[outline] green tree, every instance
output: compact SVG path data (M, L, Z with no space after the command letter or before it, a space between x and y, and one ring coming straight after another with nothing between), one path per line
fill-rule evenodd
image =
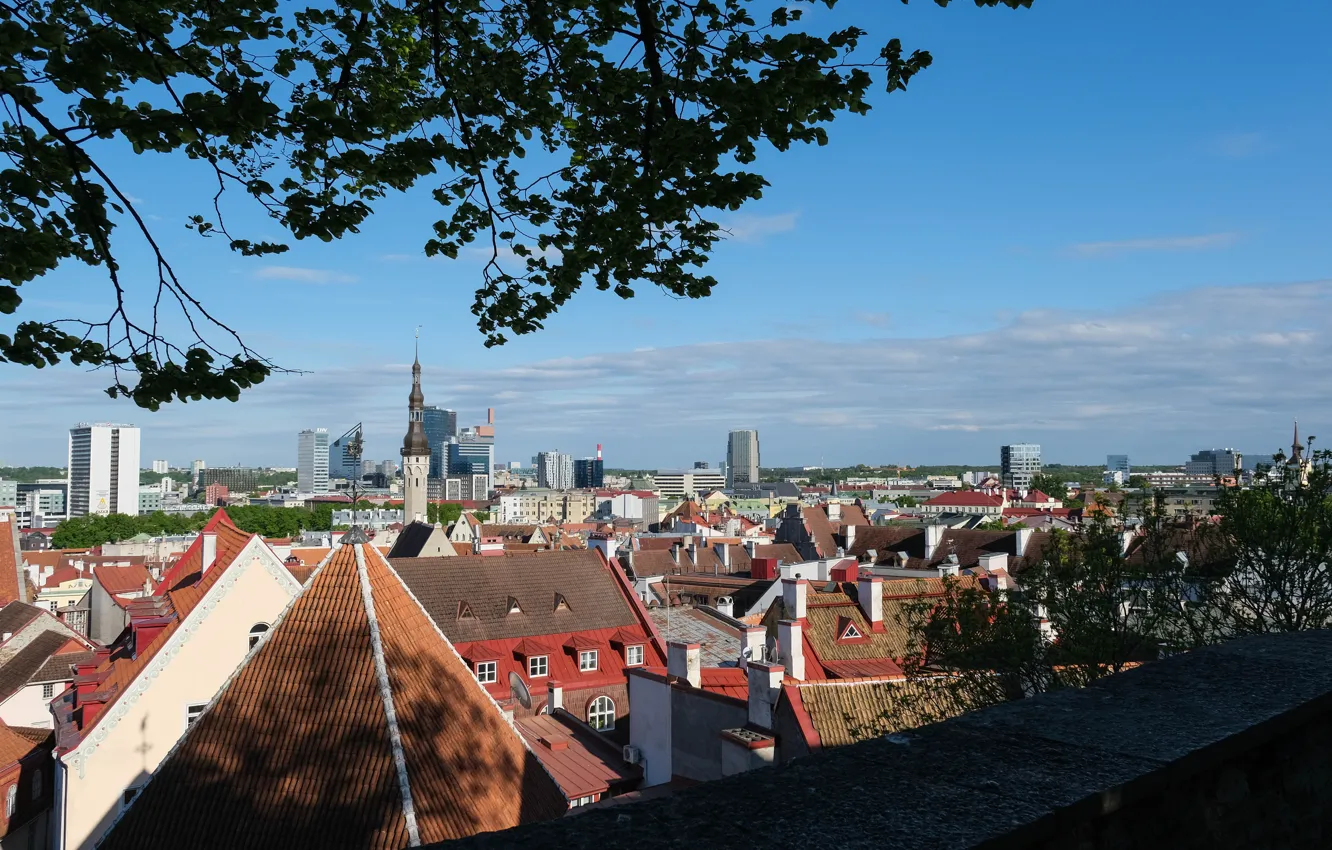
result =
M1147 477L1144 475L1130 475L1128 482L1128 486L1133 489L1146 489L1150 487Z
M137 153L181 153L198 163L208 182L188 227L248 257L286 252L286 241L255 241L229 229L224 213L231 192L270 215L281 238L330 240L358 230L381 199L430 178L441 212L423 252L451 257L476 242L488 255L471 307L488 346L537 330L586 283L626 299L647 285L680 297L707 297L717 281L699 270L724 232L717 215L760 197L767 182L752 167L764 143L782 152L799 143L827 143L827 124L841 113L867 113L872 85L899 91L933 60L925 50L909 51L895 38L865 53L865 30L851 26L819 36L800 27L801 11L783 4L757 18L751 0L575 0L394 3L366 0L280 6L275 0L127 0L97 4L83 0L1 3L0 151L10 162L0 174L0 213L6 248L0 259L0 312L13 315L21 305L20 287L73 260L105 271L114 299L109 315L61 323L28 318L0 338L0 359L35 368L65 360L114 370L108 393L153 409L172 399L235 398L278 368L199 302L113 167L115 142ZM121 224L147 249L157 276L146 284L121 273L120 257L134 251L114 237ZM1032 0L974 0L978 6L1028 6Z
M1065 500L1068 487L1063 478L1047 473L1039 473L1033 476L1030 489L1040 491L1058 500Z

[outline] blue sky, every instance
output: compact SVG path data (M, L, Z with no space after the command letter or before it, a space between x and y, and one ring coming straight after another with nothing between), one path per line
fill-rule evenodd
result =
M542 448L587 455L604 442L609 465L672 466L722 457L729 428L758 427L766 464L959 462L994 466L1001 442L1040 441L1048 462L1099 463L1107 452L1126 452L1143 462L1179 462L1198 448L1224 445L1259 454L1287 442L1292 415L1312 434L1331 417L1332 299L1332 55L1326 49L1332 6L1320 0L1266 4L1228 0L1040 0L1024 11L845 1L834 13L815 8L804 25L819 30L853 21L870 30L869 45L896 36L936 58L905 94L877 94L870 115L836 120L830 145L762 156L759 165L772 184L763 200L725 220L734 234L708 267L721 282L710 300L678 301L645 289L631 302L591 290L576 298L544 331L487 351L468 311L481 267L476 258L426 261L421 250L437 211L423 191L385 201L362 234L334 244L302 244L281 257L244 260L183 230L183 219L212 196L202 169L174 158L110 155L121 185L140 200L192 290L263 354L308 374L278 377L234 403L189 403L150 413L100 395L108 376L67 367L41 372L0 366L6 436L0 463L64 462L63 428L87 418L131 421L142 426L144 459L291 465L299 428L366 422L368 454L394 458L404 430L413 327L421 324L426 401L454 408L466 424L497 408L497 459L525 460ZM33 317L102 309L108 294L99 272L70 267L22 289ZM232 222L256 237L277 236L236 202ZM152 275L141 255L126 255L130 274Z

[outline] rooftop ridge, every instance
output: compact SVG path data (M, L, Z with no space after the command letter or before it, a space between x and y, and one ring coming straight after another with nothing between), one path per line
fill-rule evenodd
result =
M363 550L365 545L349 544L353 546L361 594L369 623L371 648L379 691L385 710L392 754L402 800L403 813L409 836L409 846L419 846L421 842L411 790L404 751L376 612Z

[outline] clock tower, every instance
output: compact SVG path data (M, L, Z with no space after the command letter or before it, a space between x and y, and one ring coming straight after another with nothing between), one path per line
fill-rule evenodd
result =
M427 481L430 459L430 449L423 422L424 398L421 386L421 367L419 361L419 342L417 355L412 368L413 383L409 398L409 426L401 449L404 504L404 525L416 521L427 522Z

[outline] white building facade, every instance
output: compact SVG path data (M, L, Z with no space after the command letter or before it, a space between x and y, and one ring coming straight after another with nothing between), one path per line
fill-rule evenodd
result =
M317 428L300 431L298 435L298 453L297 482L298 490L302 493L327 493L329 489L329 438L327 429Z
M136 426L110 423L81 424L70 429L68 448L67 479L68 515L72 517L93 514L105 515L115 513L138 516L140 432Z

